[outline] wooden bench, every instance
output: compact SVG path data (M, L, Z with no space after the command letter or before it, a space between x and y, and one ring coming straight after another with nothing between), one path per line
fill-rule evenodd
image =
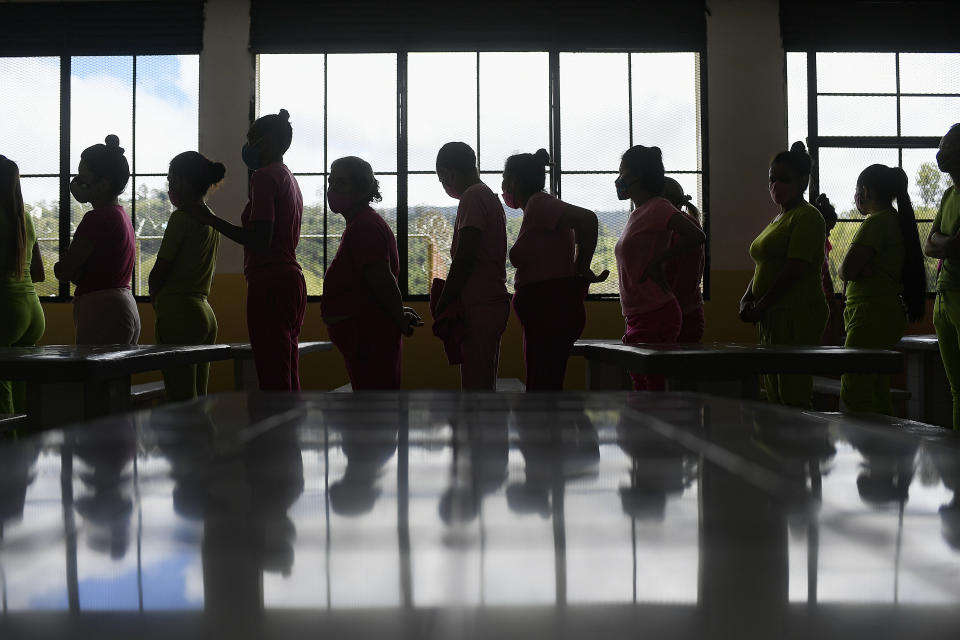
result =
M24 414L0 414L0 433L22 427L27 425L27 416Z
M131 386L130 400L131 408L139 409L155 407L165 401L165 389L164 382L161 380Z
M507 392L520 393L525 392L525 385L517 378L498 378L496 384L496 392ZM332 390L333 393L348 393L352 392L352 386L348 383Z
M235 343L229 345L234 361L234 389L240 391L259 391L259 382L254 361L252 348L249 343ZM333 342L323 341L302 341L298 344L300 357L311 353L333 351Z
M820 411L838 411L839 407L841 387L841 380L822 376L813 376L813 409ZM891 397L895 407L902 407L911 398L911 392L902 389L890 388Z
M906 361L905 373L907 387L911 393L907 406L907 416L914 420L918 420L948 428L952 428L952 396L939 351L939 344L936 334L904 336L896 346L904 353Z

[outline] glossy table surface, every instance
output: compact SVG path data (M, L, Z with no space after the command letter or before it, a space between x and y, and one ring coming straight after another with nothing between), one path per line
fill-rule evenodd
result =
M880 429L862 420L692 394L462 394L449 391L357 394L227 394L0 443L0 638L317 638L946 638L960 632L960 446L951 432L892 424Z
M939 352L939 342L936 334L921 334L917 335L910 335L904 336L899 342L897 347L905 350L928 351L935 351Z
M333 350L333 343L328 341L300 341L298 345L300 354L302 355L319 352L324 352ZM253 359L253 351L250 343L229 343L233 357Z
M50 345L31 347L0 347L0 379L7 379L46 382L60 381L67 382L116 377L181 365L232 359L234 355L227 344L207 345L100 345L96 346Z

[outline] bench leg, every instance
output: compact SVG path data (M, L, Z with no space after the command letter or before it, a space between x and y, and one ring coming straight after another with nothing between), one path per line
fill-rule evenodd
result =
M739 378L699 380L667 379L667 391L690 391L703 394L747 400L757 400L759 395L759 382L757 376L748 375Z
M234 372L235 390L240 391L259 391L259 381L254 361L252 359L238 359L234 360Z
M622 368L595 361L588 360L586 362L586 388L589 390L632 390L632 382L627 372Z
M128 411L130 404L130 376L124 376L119 378L71 383L28 383L27 408L28 422L32 428L41 429L51 428L98 417Z

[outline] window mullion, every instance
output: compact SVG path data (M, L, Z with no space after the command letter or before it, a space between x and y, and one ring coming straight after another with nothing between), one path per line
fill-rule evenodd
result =
M561 198L561 146L560 137L561 133L560 120L560 58L558 50L552 50L549 54L550 128L550 148L552 161L551 182L551 190L557 198Z
M408 52L402 51L397 53L397 239L400 271L399 284L404 300L409 297L409 238L408 207Z
M819 141L818 120L817 67L816 52L808 51L807 56L808 126L808 135L807 142L812 163L809 190L809 198L812 202L819 194Z
M132 109L131 113L132 125L131 130L132 134L131 147L131 187L130 216L134 232L136 268L133 269L131 288L134 295L138 295L138 284L139 268L142 264L142 250L137 233L136 210L137 189L136 158L136 144L137 132L136 128L137 72L137 56L132 56Z
M60 61L60 176L59 239L58 255L62 258L70 242L71 205L70 180L70 137L71 129L70 124L71 82L71 56L61 56ZM59 296L66 299L70 296L70 280L59 280Z

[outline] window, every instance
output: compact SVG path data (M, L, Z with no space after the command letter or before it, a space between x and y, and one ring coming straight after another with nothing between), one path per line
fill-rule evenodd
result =
M370 161L380 183L384 201L375 207L397 233L401 264L400 286L407 297L426 297L432 278L445 276L450 264L449 250L457 203L445 194L435 175L435 155L442 144L455 139L465 141L476 150L482 179L498 194L504 162L510 154L546 148L554 161L547 178L552 192L570 202L596 211L602 223L594 269L611 269L611 279L591 289L595 294L615 295L618 289L613 248L628 215L627 204L616 199L614 185L621 155L632 143L661 146L668 174L679 180L700 207L704 199L704 176L701 147L699 54L692 52L656 53L494 52L458 52L267 54L258 55L257 116L287 108L296 132L285 161L297 177L304 196L304 218L298 255L304 269L310 296L321 295L324 270L334 256L345 223L326 208L325 193L330 162L344 155L358 155ZM507 208L508 247L516 240L523 212ZM512 286L513 270L508 262L508 285Z
M810 198L825 192L835 205L840 219L830 238L833 248L829 262L836 290L842 288L837 270L863 217L855 209L854 196L857 177L864 168L875 163L902 167L910 179L910 195L916 214L921 242L926 238L944 191L951 185L950 177L938 170L935 154L941 137L957 119L960 108L960 54L937 53L855 52L787 52L788 100L788 134L790 141L806 139L815 162L811 181ZM927 286L933 289L936 279L936 260L927 259Z
M73 289L68 283L55 281L53 267L87 208L71 198L67 185L77 170L80 154L87 146L102 142L107 134L118 134L131 168L131 179L119 200L131 216L138 241L132 285L135 295L147 296L147 276L154 263L170 210L166 192L166 176L169 159L183 151L197 148L198 137L199 56L154 55L148 56L0 57L0 84L5 90L0 102L0 138L5 146L0 152L19 163L25 207L34 220L48 278L37 286L39 295L66 298Z

